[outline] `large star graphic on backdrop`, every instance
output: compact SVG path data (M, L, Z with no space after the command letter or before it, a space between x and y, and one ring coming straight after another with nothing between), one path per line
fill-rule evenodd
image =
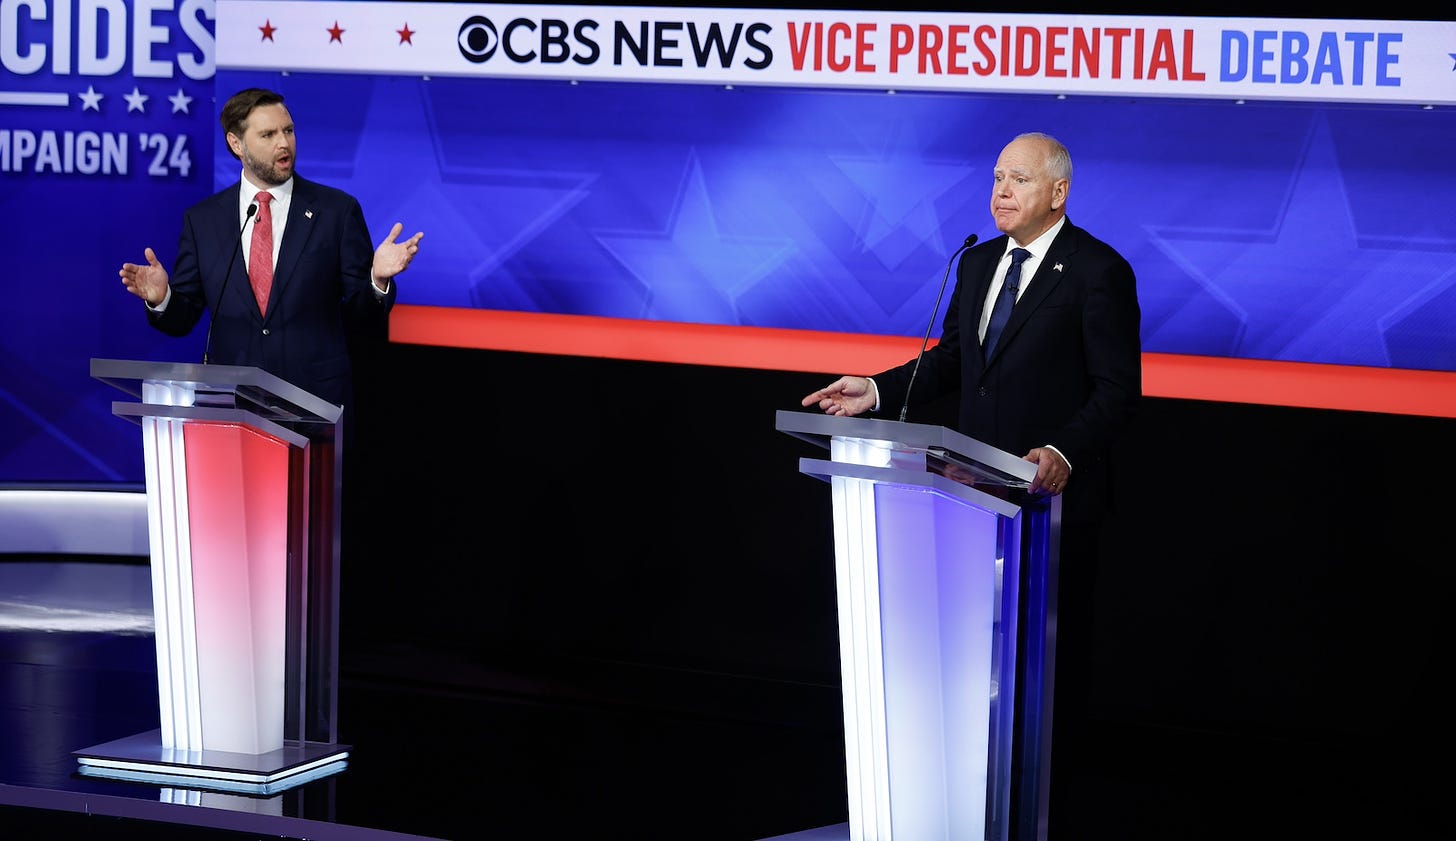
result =
M425 238L426 259L415 260L401 286L400 301L411 304L528 311L556 311L561 302L552 297L553 288L525 268L514 265L511 260L590 195L591 174L556 171L525 176L513 170L481 169L468 173L455 172L422 180L402 202L397 191L377 190L361 183L354 187L383 207L393 201L394 215L406 225L405 235L413 234L412 220L431 218Z
M933 243L937 251L947 253L944 224L936 208L936 201L963 182L975 169L965 162L933 162L925 159L913 140L903 139L882 154L872 157L830 156L830 160L864 196L865 204L859 208L845 207L840 211L859 233L864 245L888 269L894 270L911 254L926 243Z
M944 258L949 257L971 231L951 231L945 219L962 211L968 202L981 203L984 193L964 189L965 182L978 168L961 159L937 159L926 150L930 143L911 117L891 116L860 133L865 153L825 155L830 167L810 176L823 196L844 196L844 200L828 202L870 256L884 269L880 276L858 278L864 292L872 296L883 313L899 313L926 288L934 289L941 281ZM926 252L942 256L938 267L924 272L909 267L925 265Z
M639 232L597 232L597 241L651 292L639 317L659 320L729 324L741 323L737 301L796 251L792 239L737 236L720 231L713 210L713 200L696 153L690 153L681 185L665 231Z
M123 96L128 105L128 112L136 111L145 113L145 104L149 96L141 93L138 87L134 86L133 91Z
M1230 355L1247 358L1378 366L1392 365L1388 344L1390 328L1451 287L1456 271L1439 252L1449 252L1450 244L1428 251L1360 244L1327 120L1321 113L1313 118L1303 155L1290 179L1284 209L1270 230L1218 231L1184 228L1151 229L1149 238L1238 320L1240 326Z
M965 198L955 192L976 169L961 159L937 160L926 150L931 144L924 129L911 117L892 113L868 119L860 126L846 126L846 134L865 151L856 153L829 153L824 156L834 169L862 198L862 202L842 201L831 204L871 254L890 272L900 269L905 260L926 246L946 256L962 241L956 236L953 244L947 244L943 212L965 205ZM841 192L832 184L821 182L820 189L827 197Z
M451 154L425 104L407 85L374 87L364 125L390 125L392 132L363 131L349 161L319 161L320 170L331 167L354 175L331 180L355 195L370 213L371 234L400 220L406 227L402 239L420 229L420 220L429 219L420 255L400 280L399 302L407 304L554 312L549 288L532 271L512 266L512 258L589 196L593 175L560 169L530 173L517 169L461 165ZM377 178L377 173L403 161L434 163L419 170L404 189L397 180Z

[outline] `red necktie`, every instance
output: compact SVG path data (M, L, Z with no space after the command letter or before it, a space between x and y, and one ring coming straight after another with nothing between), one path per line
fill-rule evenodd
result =
M273 277L273 238L270 205L272 198L271 194L265 191L255 195L259 206L255 221L250 247L248 268L250 283L261 313L266 313Z

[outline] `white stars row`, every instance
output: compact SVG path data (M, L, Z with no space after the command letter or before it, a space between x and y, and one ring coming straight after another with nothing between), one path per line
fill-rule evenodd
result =
M146 104L151 96L141 93L138 86L134 86L132 92L122 95L127 104L127 113L134 112L146 113ZM100 102L106 95L94 90L94 86L88 86L87 90L78 94L84 111L92 110L100 112ZM194 99L179 88L175 94L166 98L172 105L172 113L190 114L190 106Z

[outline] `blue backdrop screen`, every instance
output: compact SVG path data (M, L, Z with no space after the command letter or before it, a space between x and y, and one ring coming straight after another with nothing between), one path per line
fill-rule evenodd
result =
M1456 112L1407 106L959 94L540 81L219 73L220 88L266 85L285 91L299 124L300 171L360 194L378 233L397 220L426 233L425 249L400 284L403 303L735 325L915 336L925 329L947 259L969 234L998 235L990 220L991 168L1002 145L1020 131L1037 128L1063 138L1074 154L1069 216L1121 250L1138 271L1147 352L1456 371L1456 216L1443 210L1456 175L1447 147L1456 133ZM236 178L236 167L218 165L219 182Z

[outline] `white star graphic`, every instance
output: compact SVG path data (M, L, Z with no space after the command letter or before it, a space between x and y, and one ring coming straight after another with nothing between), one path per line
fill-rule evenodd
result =
M150 96L141 93L138 87L134 86L133 91L129 94L123 95L128 105L128 113L135 111L145 113L145 103Z
M104 95L96 92L93 85L88 87L87 91L79 94L83 104L83 112L87 110L96 110L99 114L99 104Z
M176 94L167 98L172 104L172 113L190 113L189 108L193 98L185 94L183 90L179 88Z

